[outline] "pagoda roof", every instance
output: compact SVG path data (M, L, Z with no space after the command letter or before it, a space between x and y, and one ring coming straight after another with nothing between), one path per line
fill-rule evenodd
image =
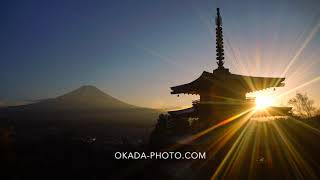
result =
M172 116L175 117L196 117L198 116L197 112L194 107L189 107L189 108L177 110L167 112Z
M249 76L234 74L230 73L228 69L221 70L217 69L212 73L204 71L199 78L189 83L177 86L171 87L171 94L182 94L180 93L189 94L200 94L200 89L206 89L213 86L220 87L224 87L228 86L233 89L241 89L247 92L247 93L261 90L273 87L283 87L285 78L273 77L261 77Z

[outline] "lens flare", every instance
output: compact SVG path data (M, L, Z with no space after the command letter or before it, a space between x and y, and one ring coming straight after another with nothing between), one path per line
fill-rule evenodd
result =
M256 104L256 109L260 109L258 110L264 109L272 105L273 101L273 98L270 96L257 96L255 100Z

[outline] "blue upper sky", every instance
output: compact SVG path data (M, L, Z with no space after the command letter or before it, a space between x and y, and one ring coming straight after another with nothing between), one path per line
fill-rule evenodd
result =
M120 99L136 105L154 107L181 106L188 104L193 97L185 96L178 98L169 94L169 87L189 82L197 78L203 70L210 71L216 68L214 23L215 9L220 6L223 22L226 53L226 66L234 73L259 76L285 76L287 85L279 90L280 93L293 90L286 96L290 97L295 92L307 92L320 102L320 97L317 92L320 88L320 67L320 0L250 0L246 1L232 0L219 1L209 0L112 0L34 0L22 1L2 0L0 6L0 103L16 101L34 100L58 96L83 85L91 84ZM293 89L302 84L301 88Z

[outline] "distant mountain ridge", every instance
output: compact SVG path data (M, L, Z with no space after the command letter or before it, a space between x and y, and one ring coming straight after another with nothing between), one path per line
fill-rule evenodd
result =
M0 108L0 116L5 117L8 119L31 120L42 121L47 120L51 121L62 120L78 122L108 122L141 124L152 125L156 119L160 111L153 109L135 106L121 101L105 93L94 86L86 85L63 95L31 104L4 108Z
M42 101L38 103L33 104L30 106L40 106L44 108L67 109L102 109L100 110L107 109L124 109L141 108L136 106L128 104L117 99L105 93L99 89L94 86L88 85L84 86L82 86L79 88L70 92L53 99L50 99Z

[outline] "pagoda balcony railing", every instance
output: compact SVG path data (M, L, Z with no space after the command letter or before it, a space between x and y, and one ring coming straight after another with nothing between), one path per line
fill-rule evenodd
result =
M256 98L254 97L246 97L246 101L251 103L255 103Z
M200 104L200 100L195 100L191 102L193 103L191 104L195 105L199 105Z
M229 100L229 104L231 102L235 103L237 102L241 104L241 103L245 103L245 104L249 103L250 104L255 103L255 99L257 98L254 97L248 97L244 100L235 100L233 101ZM200 105L200 101L199 99L197 100L192 101L192 105L194 106L198 106Z

